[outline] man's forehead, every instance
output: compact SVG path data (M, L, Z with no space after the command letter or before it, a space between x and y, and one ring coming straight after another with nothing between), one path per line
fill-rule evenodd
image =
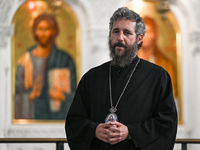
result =
M124 29L122 28L126 29L126 28L131 30L135 30L136 24L136 22L132 20L122 19L124 20L116 20L113 24L112 30L113 29L119 29L117 28Z

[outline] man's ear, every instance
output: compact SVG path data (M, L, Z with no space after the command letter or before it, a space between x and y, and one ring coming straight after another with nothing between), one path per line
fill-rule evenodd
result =
M140 44L143 39L143 34L139 34L141 35L138 35L138 39L137 44Z

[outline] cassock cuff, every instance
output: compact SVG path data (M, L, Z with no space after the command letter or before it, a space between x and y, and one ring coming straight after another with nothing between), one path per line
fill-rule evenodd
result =
M128 140L132 140L133 141L136 148L138 147L137 143L135 141L131 136L129 132L128 136Z

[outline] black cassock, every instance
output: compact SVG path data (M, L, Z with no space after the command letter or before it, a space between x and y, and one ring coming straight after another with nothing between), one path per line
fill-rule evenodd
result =
M79 84L72 104L66 120L66 132L69 145L71 150L173 150L177 129L177 113L173 95L172 84L169 74L161 67L141 59L124 93L117 107L117 114L119 122L127 126L130 134L131 138L123 141L114 145L109 144L99 140L95 136L95 130L99 123L104 123L106 117L109 113L110 106L109 89L109 69L110 61L100 66L94 68L87 72L82 78ZM115 105L129 77L139 58L137 56L130 65L122 69L118 68L112 66L112 89L113 105Z

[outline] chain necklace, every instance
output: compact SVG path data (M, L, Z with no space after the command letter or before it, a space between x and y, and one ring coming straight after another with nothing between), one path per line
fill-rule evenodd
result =
M140 58L139 58L135 66L132 71L130 76L128 80L121 93L115 106L113 106L112 95L111 79L111 65L110 63L109 72L109 84L110 100L111 108L109 110L110 112L107 116L105 120L105 122L109 122L107 123L114 121L118 121L117 115L114 113L117 111L117 107L121 99L121 98L123 95L129 82L130 82L130 80L134 72L140 61Z

